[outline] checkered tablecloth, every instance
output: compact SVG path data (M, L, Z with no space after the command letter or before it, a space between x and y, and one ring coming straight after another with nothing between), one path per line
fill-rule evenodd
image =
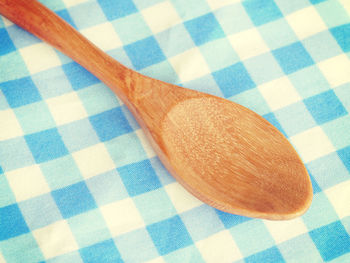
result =
M350 1L290 0L170 0L40 0L101 48L127 66L152 77L226 98L250 108L263 116L283 132L294 146L305 163L313 182L314 200L306 215L290 221L271 221L242 217L221 212L202 203L186 192L166 171L149 145L144 135L124 104L103 84L73 61L2 17L0 21L0 262L153 262L197 263L252 262L350 262Z

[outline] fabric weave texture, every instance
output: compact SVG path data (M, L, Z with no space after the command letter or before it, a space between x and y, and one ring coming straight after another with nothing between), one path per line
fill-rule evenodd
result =
M284 133L300 155L308 170L313 184L314 198L310 209L301 217L288 221L270 221L227 214L204 204L186 192L167 172L148 143L142 131L123 103L101 82L72 60L0 16L0 262L131 262L223 263L228 262L350 262L350 4L348 0L243 0L40 0L102 49L125 65L154 78L229 99L253 110L264 117Z

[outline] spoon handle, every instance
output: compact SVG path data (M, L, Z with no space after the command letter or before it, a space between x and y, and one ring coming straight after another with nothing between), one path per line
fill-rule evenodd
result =
M127 68L102 51L71 26L52 11L36 0L0 0L0 13L16 24L25 29L70 57L97 77L106 84L122 99L127 88L124 79L131 71Z

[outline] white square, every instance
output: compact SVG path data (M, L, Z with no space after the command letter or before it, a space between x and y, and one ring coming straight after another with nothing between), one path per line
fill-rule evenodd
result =
M306 163L328 154L335 151L334 147L331 143L326 135L320 127L315 127L310 129L291 137L290 138L291 143L294 145L304 162Z
M342 5L345 10L346 10L349 15L350 13L350 4L349 0L339 0L339 1Z
M350 216L350 181L346 181L346 182L341 183L330 188L325 191L326 194L328 198L332 204L340 219Z
M79 98L75 92L71 92L60 96L51 98L46 100L46 102L54 119L57 125L61 125L82 119L87 117L87 114Z
M210 73L210 70L199 49L196 47L175 56L169 59L170 62L182 82L189 81L200 77Z
M68 7L69 7L80 4L81 3L83 3L88 1L90 0L62 0L67 8Z
M10 109L6 109L8 110L4 110L0 111L0 141L2 140L6 140L12 138L23 135L23 132L19 123L17 120L16 116L12 110Z
M52 258L78 249L78 246L66 221L62 220L54 223L43 228L40 228L32 232L46 260L47 259Z
M106 23L101 24L82 30L81 33L93 43L100 48L105 51L117 48L122 46L122 43L119 37L110 22L106 22Z
M146 226L131 198L129 198L117 202L106 205L100 208L102 214L112 235L112 236L116 236Z
M183 212L199 206L203 204L203 202L198 199L191 194L182 186L178 183L176 182L165 186L165 189L172 202L178 213L182 213Z
M142 129L140 129L135 132L142 145L143 148L146 153L148 158L152 158L156 156L156 154L150 143Z
M145 262L146 263L166 263L166 262L163 257L159 257L155 258L149 261Z
M272 110L276 110L280 108L285 107L302 99L290 81L287 77L281 77L283 78L276 79L272 81L262 84L258 88Z
M231 45L235 50L240 58L243 60L256 56L269 51L268 47L260 35L258 30L255 28L253 28L248 30L231 35L228 38L231 44Z
M38 165L34 165L32 166L26 167L8 172L6 172L6 177L11 187L12 191L13 191L18 202L24 200L38 196L45 193L50 192L50 189Z
M350 82L350 60L345 53L341 55L323 61L318 64L318 66L330 84L333 88L343 84L346 83Z
M325 24L320 16L313 6L309 7L305 8L291 14L286 17L287 21L294 31L299 38L299 39L303 39L307 37L311 36L325 30L329 30Z
M0 253L0 263L6 263L6 262L1 252Z
M181 22L181 19L177 13L173 6L170 2L166 1L152 6L143 10L142 14L145 20L154 34L162 31L175 25Z
M223 231L218 233L196 243L196 245L201 253L202 256L207 263L227 263L242 259L242 255L228 230Z
M114 163L109 154L104 144L100 142L100 144L95 145L73 153L72 155L76 163L84 178L89 178L102 173L112 170L116 168Z
M281 243L287 240L288 240L305 233L309 231L307 228L301 219L302 218L296 218L296 219L284 221L275 221L263 220L267 228L272 236L275 240L277 244Z
M52 47L45 43L40 43L25 47L20 49L20 53L27 66L28 70L33 74L42 71L61 65L61 62L58 56Z
M4 24L5 27L9 27L9 26L13 25L13 22L12 22L3 16L2 17Z
M207 0L207 2L212 10L213 10L226 6L231 5L235 3L237 3L240 1L238 0L218 0L220 1L216 0Z

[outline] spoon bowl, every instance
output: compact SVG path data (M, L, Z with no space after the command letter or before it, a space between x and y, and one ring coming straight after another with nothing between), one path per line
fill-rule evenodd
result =
M309 176L297 153L285 137L273 126L259 115L248 109L231 101L204 93L180 87L144 76L122 65L98 48L68 24L47 8L35 0L0 0L0 13L12 21L64 53L83 66L112 89L129 108L147 136L160 159L171 174L190 192L204 202L223 211L240 215L274 220L291 219L304 213L310 205L312 197L312 189Z

